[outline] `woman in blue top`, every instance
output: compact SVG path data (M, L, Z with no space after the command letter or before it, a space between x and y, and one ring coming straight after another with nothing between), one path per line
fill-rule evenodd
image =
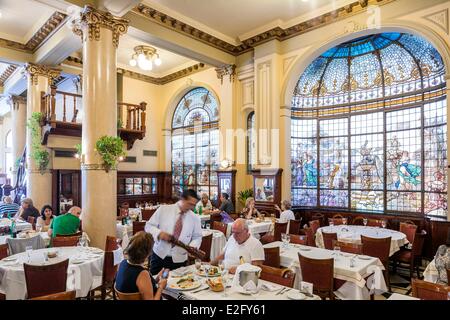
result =
M128 245L124 251L127 259L122 261L119 267L116 275L115 288L122 293L140 293L142 300L160 300L162 291L167 286L167 279L162 279L163 268L155 280L150 274L147 269L142 266L147 261L152 249L152 238L150 234L141 231L132 237Z

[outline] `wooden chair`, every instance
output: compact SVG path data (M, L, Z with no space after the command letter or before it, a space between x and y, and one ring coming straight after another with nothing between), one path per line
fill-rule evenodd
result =
M213 234L212 233L210 234L202 237L202 242L200 247L200 251L201 250L205 252L205 258L202 260L206 262L210 261L211 250ZM213 259L215 258L214 256Z
M312 230L314 235L315 235L317 231L320 227L320 221L318 220L311 220L313 221L309 221L309 225Z
M367 226L374 227L381 227L382 225L382 221L384 220L372 219L368 219Z
M301 218L298 220L290 220L289 223L289 229L288 233L294 235L299 235L301 227L301 223L302 219Z
M212 222L212 227L210 227L214 230L216 230L221 231L226 237L227 229L227 224L221 222L215 221Z
M335 214L332 218L333 224L336 225L342 225L343 223L343 221L344 217L340 214Z
M117 300L142 300L142 297L140 293L139 292L135 293L123 293L119 291L114 287L115 295L116 293Z
M426 231L422 229L422 232L415 235L411 250L405 249L396 252L393 257L394 265L394 272L396 271L398 263L403 263L409 265L410 273L410 278L413 278L414 269L416 269L417 277L420 278L419 269L419 261L422 256L423 247L426 235Z
M74 291L67 291L59 293L52 294L39 297L32 298L31 300L75 300L76 298L76 291L72 290Z
M32 225L32 229L35 230L36 230L36 218L32 216L30 216L27 218L27 222L31 224Z
M215 221L220 222L222 221L222 217L220 213L214 213L210 215L210 219L211 223Z
M67 272L69 261L68 259L55 264L41 266L31 265L24 263L23 267L24 267L25 280L27 289L27 295L28 299L45 296L51 294L66 292Z
M319 222L319 227L322 226L324 226L324 220L325 218L323 214L319 213L316 213L312 215L311 220L318 220Z
M405 234L407 239L410 244L413 244L414 242L414 238L416 234L417 230L418 227L414 224L411 224L407 222L401 222L399 227L399 231Z
M302 229L300 231L300 235L306 235L307 239L307 245L309 246L316 247L315 240L315 234L313 233L313 229L310 227L306 227L308 228Z
M352 220L352 225L363 225L363 223L364 217L360 216L356 217Z
M290 269L286 268L276 268L269 266L265 265L261 265L261 269L260 279L281 285L292 288L294 286L295 274Z
M308 236L306 235L298 235L290 234L290 243L294 244L307 245L308 245Z
M154 213L155 213L156 209L143 209L141 210L142 220L147 221L149 221Z
M448 268L447 270L446 268L447 278L447 284L450 285L450 268Z
M108 236L106 237L105 250L106 251L113 251L117 249L118 249L118 244L117 239L116 237Z
M68 247L77 246L80 237L78 236L70 236L72 237L67 236L61 237L58 236L52 239L52 247Z
M64 235L62 234L56 234L56 237L61 237L59 238L66 237L80 237L82 236L82 232L80 230L79 232L71 234Z
M229 216L234 220L238 219L239 218L239 214L237 213L230 213Z
M333 244L333 248L337 246L340 247L340 251L348 253L357 254L361 254L362 252L362 246L361 244L346 242L335 240L334 240L332 246Z
M8 245L6 244L1 244L0 247L0 260L2 260L2 259L7 257L8 255Z
M264 249L265 258L264 265L276 268L280 268L280 247L275 247L271 248L264 248Z
M132 234L134 235L139 232L145 230L145 227L146 221L133 221L132 228Z
M362 251L363 254L366 255L379 258L381 262L384 266L385 270L383 271L386 283L388 286L390 292L391 290L389 276L389 258L391 242L391 237L383 238L372 238L361 235Z
M263 244L269 243L277 241L281 241L281 234L287 232L287 222L285 223L281 223L275 222L274 227L274 231L272 236L270 233L266 233L260 240Z
M332 250L333 250L333 241L337 241L337 233L332 233L322 232L323 240L325 249Z
M412 278L412 295L417 298L424 300L447 300L450 292L450 286L440 285L442 284L437 284Z
M313 284L314 293L318 294L323 300L327 297L334 301L334 292L333 294L334 286L334 259L313 259L305 257L298 253L300 265L302 276L302 280Z
M101 280L101 284L93 284L94 288L90 290L89 297L90 299L94 299L94 293L97 289L101 291L101 300L106 300L107 295L111 295L115 301L115 295L114 286L115 276L119 265L114 265L114 255L112 251L105 251L104 255L103 270Z

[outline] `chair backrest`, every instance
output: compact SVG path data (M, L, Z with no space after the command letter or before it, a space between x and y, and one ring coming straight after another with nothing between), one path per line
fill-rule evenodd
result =
M422 232L416 234L414 238L414 240L412 244L412 255L415 257L421 256L422 254L425 238L427 234L425 230L420 231Z
M390 249L391 241L391 237L383 238L374 238L368 237L361 235L362 251L363 254L366 255L379 258L385 267L386 268L388 264L389 258Z
M105 251L113 251L117 249L118 249L118 247L117 238L112 236L107 236L106 238L105 247Z
M27 222L31 224L32 225L32 229L35 230L36 230L36 218L32 216L30 216L27 218Z
M73 291L69 291L52 294L39 297L32 298L31 300L75 300L76 296L76 291L72 290Z
M352 224L355 225L363 225L363 223L364 217L360 216L357 216L359 217L355 217L352 221Z
M411 244L414 243L414 240L417 230L418 227L414 224L407 223L405 222L401 222L399 227L399 231L405 234L407 239Z
M313 232L313 234L316 234L317 231L320 227L320 221L318 220L311 220L310 222L309 220L309 225Z
M342 225L343 223L343 219L344 217L340 214L334 214L332 218L334 226L335 225Z
M153 214L155 213L156 209L143 209L141 210L142 220L147 221L149 221Z
M285 268L280 269L265 265L261 265L261 269L260 279L281 285L292 288L294 284L295 277L295 273L293 273L291 269Z
M322 232L323 240L325 249L332 250L333 250L333 241L337 240L337 233L332 233Z
M142 297L140 293L139 292L135 293L123 293L117 290L114 285L114 290L119 301L120 300L142 300Z
M214 213L210 215L210 218L211 222L215 221L220 222L222 221L222 217L220 213Z
M306 235L307 237L307 245L309 246L316 247L315 240L315 235L312 228L310 227L308 227L304 229L301 229L300 233L302 234L302 233Z
M333 247L337 247L336 246L340 247L340 251L348 253L357 254L361 254L362 252L362 246L361 244L346 242L334 240L333 243Z
M227 224L218 221L214 221L212 222L212 226L211 228L215 230L221 231L225 236L227 232Z
M450 285L450 268L448 268L446 269L447 279L447 284Z
M367 226L376 227L381 227L382 225L382 220L374 219L368 219L368 221Z
M264 265L276 268L279 268L280 266L280 247L274 247L272 248L264 248L265 259L264 264Z
M28 238L7 238L6 241L8 246L9 254L12 255L22 252L26 251L26 246L30 246L35 250L41 249L45 247L45 242L42 237L38 236L40 235L35 235L35 236Z
M205 253L204 261L209 261L210 259L211 249L212 243L213 233L209 233L211 234L202 237L202 242L200 248L200 250L204 251Z
M412 293L414 297L425 300L447 300L450 292L450 286L447 286L426 281L423 281L418 279L412 278Z
M324 225L324 220L325 218L323 214L319 213L316 213L312 215L311 220L318 220L319 222L319 227Z
M1 244L0 247L0 260L1 260L6 257L8 256L8 245L6 244Z
M77 246L80 237L78 236L66 237L68 236L60 237L58 236L52 239L52 246L55 247L66 247Z
M113 283L117 271L118 265L114 265L114 253L111 251L105 251L104 256L103 270L102 277L102 284L111 283Z
M301 227L301 223L302 219L301 218L298 220L290 220L289 223L289 229L288 233L294 235L299 235L299 234Z
M146 221L133 221L132 230L132 234L135 235L137 233L141 231L144 231L145 227Z
M300 235L290 234L290 243L304 245L308 245L308 236L306 235Z
M27 295L28 299L39 297L51 294L65 292L66 290L67 272L69 261L68 259L55 264L41 266L35 265L23 264L27 291Z
M287 222L285 223L281 223L275 222L274 229L274 241L281 241L281 234L283 233L287 233Z
M314 290L321 291L329 291L333 289L333 285L334 281L333 279L334 271L334 259L314 259L305 257L298 253L300 265L302 276L302 280L308 282L313 283Z

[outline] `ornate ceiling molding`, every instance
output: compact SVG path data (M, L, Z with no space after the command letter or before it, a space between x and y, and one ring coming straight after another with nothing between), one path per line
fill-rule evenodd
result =
M43 25L30 39L26 44L24 44L6 39L0 38L0 46L2 47L20 51L28 53L34 53L38 48L44 44L47 39L65 23L67 16L65 13L55 12Z
M121 68L117 68L117 71L125 76L129 77L134 79L143 81L158 85L163 85L179 79L196 73L204 70L208 67L203 63L199 63L183 69L170 74L163 77L153 77L140 73L128 70ZM63 63L69 65L76 67L80 67L81 69L83 63L81 59L74 57L69 56Z
M81 37L84 42L88 37L90 41L100 41L100 28L105 28L111 30L113 34L113 43L116 48L118 47L119 37L127 32L129 21L126 19L114 17L111 13L99 10L87 4L80 13L80 17L72 22L73 32ZM85 30L87 30L87 35L85 31Z
M35 64L33 63L27 63L24 68L24 70L32 84L37 85L39 76L46 77L50 80L51 84L52 83L60 77L60 72L62 71L58 69L54 69L47 66Z
M285 29L278 27L271 29L249 38L242 41L242 44L236 46L200 30L192 26L167 15L142 3L135 7L132 11L145 17L160 25L190 37L235 56L252 50L252 48L259 45L274 39L281 41L285 40L338 21L360 13L366 11L368 6L373 4L378 6L397 1L395 0L357 0L347 5L309 20L300 23Z
M7 80L17 68L17 66L15 65L9 65L5 71L1 74L0 75L0 86L3 86L4 84Z

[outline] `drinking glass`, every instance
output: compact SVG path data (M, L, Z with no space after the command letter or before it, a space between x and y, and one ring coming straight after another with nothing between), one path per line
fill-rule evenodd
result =
M199 271L201 268L202 263L201 259L195 259L195 268Z
M286 233L281 233L281 240L283 244L283 248L286 248Z
M218 262L218 266L221 273L223 273L223 272L225 268L224 262L223 260L219 260Z
M288 248L288 246L290 242L290 235L288 234L287 233L285 237L286 241L286 245Z
M27 259L28 263L30 262L31 254L33 250L33 247L31 246L26 246L25 250L26 250L28 261Z
M363 218L363 222L364 226L367 226L368 220L367 218Z
M329 219L329 226L332 227L334 226L334 220L333 219Z
M387 224L387 221L386 220L382 220L381 223L381 225L383 229L386 228Z
M209 231L210 227L210 223L206 223L206 229L208 229Z
M344 225L347 225L347 220L348 222L347 218L343 218L342 221Z
M340 250L341 250L339 246L334 246L334 254L337 258L340 254Z

